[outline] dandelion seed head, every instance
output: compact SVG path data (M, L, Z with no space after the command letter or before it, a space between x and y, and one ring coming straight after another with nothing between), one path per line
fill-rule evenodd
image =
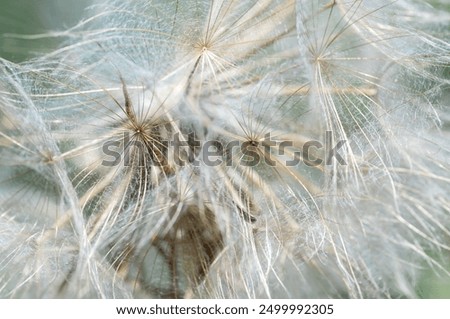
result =
M186 298L415 297L423 267L449 275L444 261L449 249L449 213L448 112L447 107L449 43L445 28L449 14L413 1L307 0L133 1L99 0L85 12L83 20L66 31L30 37L34 40L54 37L62 40L60 48L19 65L0 59L0 219L1 267L9 276L0 277L0 294L5 297ZM14 273L15 267L26 264L23 274Z

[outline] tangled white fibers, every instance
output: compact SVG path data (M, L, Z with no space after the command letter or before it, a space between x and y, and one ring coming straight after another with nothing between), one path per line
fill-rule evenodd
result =
M7 35L24 41L59 40L60 47L18 64L1 58L0 62L0 296L7 298L258 298L346 297L355 298L417 297L417 280L427 267L448 276L450 241L450 90L450 13L413 0L93 0L80 23L70 28L37 35Z

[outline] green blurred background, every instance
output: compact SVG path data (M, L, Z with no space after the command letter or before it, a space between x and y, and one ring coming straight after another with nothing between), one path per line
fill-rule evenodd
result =
M92 0L0 0L0 57L16 62L20 62L43 53L50 52L62 44L57 36L50 38L46 37L35 39L23 38L16 35L36 35L51 31L63 30L75 25L81 18L86 7L94 1ZM419 282L417 290L417 295L423 298L450 298L450 279L442 272L438 272L428 269L424 273ZM429 1L430 4L438 8L450 11L450 0L439 0L435 1ZM445 264L450 266L450 256Z
M14 35L32 35L41 34L45 32L63 30L75 25L80 19L86 6L93 2L92 0L0 0L0 57L16 62L20 62L26 59L52 50L60 45L60 40L57 38L42 38L33 40L17 37Z

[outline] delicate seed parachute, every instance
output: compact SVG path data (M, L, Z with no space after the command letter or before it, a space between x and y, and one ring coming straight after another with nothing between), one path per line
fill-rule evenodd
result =
M68 30L39 36L62 38L60 49L19 64L0 59L0 254L0 293L1 297L182 298L416 297L416 282L425 267L447 275L450 244L449 104L450 14L415 1L303 0L128 1L100 0L87 9L83 21Z

